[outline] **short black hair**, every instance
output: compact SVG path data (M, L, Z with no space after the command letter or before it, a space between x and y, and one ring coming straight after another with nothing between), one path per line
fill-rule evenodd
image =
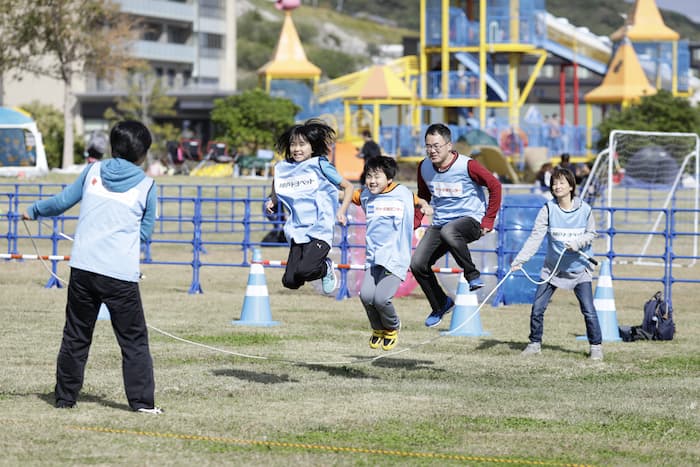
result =
M152 137L147 127L142 122L131 120L125 120L115 124L110 133L110 143L112 150L112 157L124 159L136 164L141 163L146 156L149 149L152 143Z
M425 133L425 137L431 134L437 134L442 136L445 143L451 142L451 131L448 126L441 123L435 123L430 125L427 129Z
M85 153L85 157L88 158L98 159L102 159L103 155L103 153L99 152L96 148L92 147L89 147Z
M375 171L382 171L388 179L394 179L398 170L397 162L392 158L385 156L378 156L367 159L360 179L365 181L367 173Z
M553 189L554 185L554 180L558 178L563 178L567 180L571 187L570 195L572 200L574 199L576 188L576 179L574 173L570 169L565 167L558 166L553 169L551 176L550 188L550 192L554 197L554 193Z

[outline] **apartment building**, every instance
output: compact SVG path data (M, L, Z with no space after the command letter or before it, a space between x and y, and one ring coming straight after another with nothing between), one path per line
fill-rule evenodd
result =
M134 56L148 63L168 95L176 97L176 116L157 120L172 122L176 127L194 132L197 137L207 140L211 137L210 113L214 99L236 93L236 0L113 0L121 6L122 11L140 19L142 26L139 36L132 49ZM132 77L122 76L110 81L98 79L88 74L74 84L78 103L76 127L80 133L106 128L102 115L116 98L127 94ZM63 109L63 84L43 77L26 76L21 81L4 79L4 105L20 105L36 100Z

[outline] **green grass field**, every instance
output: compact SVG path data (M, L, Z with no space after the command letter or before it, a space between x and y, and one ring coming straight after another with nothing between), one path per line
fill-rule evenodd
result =
M55 361L62 333L66 289L44 289L49 275L39 261L3 262L0 272L3 299L0 303L2 370L0 374L0 465L382 465L549 465L646 465L691 466L700 464L700 315L697 288L684 283L673 287L677 336L670 342L604 343L605 361L589 362L586 342L576 339L585 329L573 292L557 291L547 312L542 356L521 358L529 330L529 305L483 306L480 315L486 337L436 337L450 326L449 317L435 330L422 325L429 308L420 290L395 301L403 326L396 350L410 349L395 356L368 348L369 326L358 298L338 302L319 295L311 285L294 292L281 288L281 268L265 268L273 319L281 325L267 328L231 325L240 317L249 270L244 268L204 267L201 273L202 295L187 294L193 274L190 267L145 265L141 288L149 325L205 347L169 337L151 328L150 337L156 376L156 401L167 412L159 417L130 412L122 386L119 350L107 320L98 322L81 397L75 410L53 409ZM640 324L643 304L657 289L656 285L626 281L613 283L619 324ZM206 254L236 261L241 252L214 246ZM157 253L183 259L191 258L191 250L175 245ZM270 259L285 259L285 248L270 248L263 255ZM60 264L58 276L68 277L68 265ZM697 267L684 269L686 275L697 277ZM386 357L370 362L378 354Z

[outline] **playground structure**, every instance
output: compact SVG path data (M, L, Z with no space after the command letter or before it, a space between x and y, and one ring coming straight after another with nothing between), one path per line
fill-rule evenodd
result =
M496 140L502 155L520 170L526 163L541 164L542 158L526 158L529 148L540 148L548 160L565 153L587 160L593 155L591 148L596 139L591 105L627 105L660 89L667 89L677 96L688 95L689 52L687 42L679 41L678 34L666 27L653 0L637 0L625 26L612 36L616 43L548 14L544 0L420 0L420 32L418 54L402 57L382 66L375 66L325 82L319 82L320 70L308 61L291 18L292 4L285 8L285 17L278 45L272 60L258 70L262 86L273 95L288 97L303 108L297 119L321 116L338 131L342 145L336 149L335 161L343 173L355 173L359 164L353 160L361 130L370 130L386 153L403 159L422 155L422 136L427 125L435 121L448 123L457 142L476 126ZM560 110L557 121L533 122L523 118L522 110L548 57L557 57L560 71ZM579 67L606 77L601 88L586 95L586 123L579 123ZM620 73L619 62L610 58L622 54L633 57L640 67L627 67ZM573 102L566 102L567 68L572 68ZM567 114L573 115L572 122L567 121Z

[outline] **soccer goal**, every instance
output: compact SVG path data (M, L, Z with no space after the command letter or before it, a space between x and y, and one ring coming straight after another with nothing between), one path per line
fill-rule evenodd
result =
M698 253L698 233L700 178L700 164L699 159L700 141L696 133L671 133L615 130L610 135L608 148L599 153L580 192L583 199L593 206L605 208L599 211L598 230L601 235L607 236L608 251L615 251L615 262L644 265L691 266L695 264Z

